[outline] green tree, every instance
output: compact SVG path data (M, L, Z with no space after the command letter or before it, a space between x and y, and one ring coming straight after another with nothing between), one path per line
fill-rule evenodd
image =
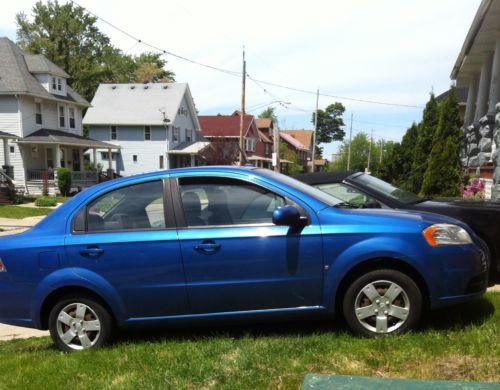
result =
M278 118L275 112L275 108L273 107L267 107L265 110L258 115L258 118L263 119L265 118L272 119L273 122L276 126L278 123Z
M126 55L119 49L111 45L109 38L98 29L96 25L97 19L82 8L70 2L61 5L56 1L49 1L45 4L39 1L35 4L32 10L32 20L23 12L16 14L18 45L30 54L42 54L69 74L71 78L67 81L76 91L90 101L100 83L109 83L173 81L175 75L171 72L164 69L166 62L162 60L160 54L144 53L135 57Z
M366 133L360 132L353 137L351 144L351 149L350 170L363 171L368 167L368 157L370 149L370 138ZM341 145L339 150L340 156L339 160L331 164L332 165L331 170L338 170L340 171L347 170L347 166L349 151L349 141L344 141ZM380 149L380 143L372 142L370 161L370 171L373 172L377 171L379 163Z
M432 147L427 168L424 175L421 193L425 195L442 196L458 196L461 179L460 147L462 138L461 123L456 89L453 87L445 101L441 105L437 129L433 138Z
M411 127L407 129L405 134L402 139L400 151L400 155L401 173L399 178L397 178L397 183L403 188L407 190L411 190L412 184L411 180L412 176L412 169L415 157L415 146L417 141L418 133L418 127L416 123L413 123Z
M412 169L411 182L411 190L416 193L420 192L422 186L424 174L427 166L429 156L432 149L432 141L438 125L439 117L439 105L433 93L432 93L429 101L428 101L424 110L422 122L418 126L418 132Z
M377 171L377 177L390 183L397 184L398 181L403 172L402 170L401 157L401 144L398 142L389 141L384 143L383 150L383 158L382 163Z
M317 145L322 143L330 143L333 141L343 141L346 132L343 130L344 122L342 117L345 111L345 107L340 102L336 102L331 104L324 110L319 109L317 112L318 117L317 119L316 142L316 158L322 158L322 148ZM312 118L312 122L314 125L315 116L313 112Z

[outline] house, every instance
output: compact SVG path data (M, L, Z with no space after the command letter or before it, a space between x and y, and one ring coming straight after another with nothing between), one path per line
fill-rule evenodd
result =
M456 81L457 88L467 88L468 92L464 117L464 127L466 139L462 156L462 162L470 174L480 173L481 177L494 181L491 193L493 198L500 198L500 145L500 40L500 36L498 26L500 26L500 0L482 0L476 13L451 73L451 79Z
M200 127L195 106L187 83L151 83L141 84L134 83L130 84L100 84L92 101L92 106L85 115L83 122L89 129L89 137L119 146L118 151L114 154L105 148L97 150L96 155L90 156L91 160L103 166L113 166L119 174L127 176L140 173L173 168L195 166L200 164L199 152L209 144L201 139Z
M280 130L280 137L283 142L284 140L284 146L281 151L282 157L293 162L301 167L303 172L308 171L312 153L311 149L312 143L313 132L309 130ZM289 170L292 167L288 167Z
M239 111L229 115L199 116L200 123L203 137L210 141L216 150L223 148L226 159L218 163L229 164L234 164L238 162L239 154L240 128L240 123L241 117ZM272 145L272 141L258 130L255 119L252 115L245 115L243 124L244 142L245 147L244 154L247 162L259 167L270 167L272 161L271 156L272 150L264 145ZM260 142L262 146L256 147ZM220 147L220 143L225 144ZM211 164L211 162L206 163Z
M84 171L84 152L90 149L103 148L116 149L116 146L82 137L82 111L91 105L70 87L67 82L69 75L42 55L26 54L8 38L0 38L0 129L3 146L0 150L3 174L8 176L19 190L33 194L42 194L45 182L51 194L56 192L56 168L65 167L71 171L73 187L83 188L98 183L97 171Z
M274 136L274 124L272 118L260 118L256 120L256 125L258 129L259 135L259 139L257 143L256 150L257 154L264 157L263 164L262 166L266 168L272 169L272 157L274 142L273 144Z

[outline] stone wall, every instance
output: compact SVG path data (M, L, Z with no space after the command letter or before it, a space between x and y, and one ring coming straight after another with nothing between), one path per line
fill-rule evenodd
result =
M496 107L495 124L493 136L493 144L492 159L494 163L495 169L493 179L492 195L492 199L500 199L500 103L496 103Z

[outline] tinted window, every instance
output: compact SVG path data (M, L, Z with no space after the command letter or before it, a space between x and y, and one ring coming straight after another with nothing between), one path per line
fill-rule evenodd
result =
M321 184L315 185L315 187L345 202L350 203L357 206L362 206L372 202L376 202L376 200L354 188L346 185L342 183L329 183L325 184Z
M102 231L135 230L156 229L165 227L165 223L163 203L163 185L162 181L154 181L130 186L118 189L107 193L96 200L87 206L87 231L91 232Z
M276 208L285 204L284 198L271 192L264 188L238 180L214 178L185 178L180 180L181 197L187 226L205 226L253 224L272 223L272 213Z

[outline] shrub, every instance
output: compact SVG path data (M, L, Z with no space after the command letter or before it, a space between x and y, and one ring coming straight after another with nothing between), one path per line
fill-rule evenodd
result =
M63 196L67 196L69 194L71 187L71 173L69 169L65 168L59 168L57 171L57 183L59 190Z
M35 200L35 205L39 207L53 207L57 205L57 200L56 198L46 197L40 197Z
M462 183L461 190L460 188L463 198L475 199L484 199L485 193L485 181L478 178L470 179L469 180L465 187Z

